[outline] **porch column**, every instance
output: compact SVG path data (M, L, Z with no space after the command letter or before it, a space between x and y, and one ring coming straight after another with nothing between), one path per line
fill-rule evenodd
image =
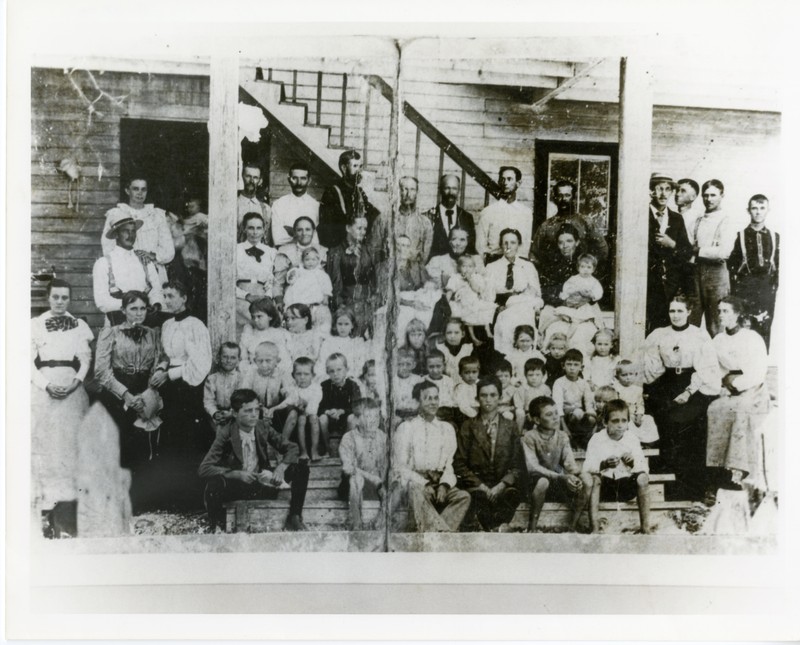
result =
M618 210L616 236L616 271L615 326L619 339L620 356L633 357L635 351L642 345L645 335L648 239L648 222L646 218L649 201L648 187L651 163L652 125L653 108L650 70L640 58L621 58L620 72L619 166L618 183Z
M238 120L239 68L238 57L212 57L210 75L209 167L208 296L208 324L213 349L215 354L222 342L235 339L236 322L235 299L235 286L236 272L235 261L237 214L237 187L239 151Z

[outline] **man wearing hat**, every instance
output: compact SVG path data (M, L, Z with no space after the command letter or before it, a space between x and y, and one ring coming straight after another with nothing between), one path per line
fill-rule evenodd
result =
M93 289L95 305L107 316L107 325L121 324L125 319L121 309L122 296L126 292L132 290L142 291L148 295L151 307L144 324L148 326L160 326L163 317L160 312L163 302L160 277L156 262L152 260L149 253L134 249L137 238L137 233L144 225L142 220L133 218L121 209L114 209L109 215L107 222L109 226L104 238L114 241L110 251L96 261L93 268Z
M681 215L667 207L676 187L674 180L670 177L660 173L652 173L650 181L650 190L651 200L649 210L648 279L646 315L646 335L655 329L670 324L668 310L670 301L684 285L686 273L685 267L692 255L692 249Z
M125 190L129 200L129 204L121 203L108 211L101 241L104 255L108 254L114 249L113 236L109 238L108 234L112 221L118 221L118 216L123 215L142 222L136 241L135 250L145 252L155 264L159 275L159 284L167 281L166 265L173 260L175 253L173 238L166 217L165 211L150 204L145 203L148 190L148 180L134 175L129 181Z

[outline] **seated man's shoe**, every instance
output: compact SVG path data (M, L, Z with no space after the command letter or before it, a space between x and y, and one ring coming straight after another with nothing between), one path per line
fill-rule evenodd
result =
M287 519L285 525L285 531L303 531L308 530L304 523L300 515L292 514Z

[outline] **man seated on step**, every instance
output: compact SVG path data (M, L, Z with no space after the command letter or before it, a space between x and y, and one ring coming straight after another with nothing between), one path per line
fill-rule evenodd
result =
M528 528L528 532L536 532L539 518L545 501L568 503L572 511L569 527L571 531L575 531L580 516L588 500L588 489L584 486L580 476L580 469L575 460L568 435L561 430L559 413L555 402L551 397L541 396L531 401L528 411L529 419L534 423L533 428L524 434L521 441L530 483L531 499L531 511Z
M349 501L348 529L361 531L364 527L363 516L363 502L365 498L377 499L381 502L377 518L369 524L369 528L381 528L384 524L384 502L386 497L387 451L387 442L386 435L380 428L381 411L379 402L371 398L361 398L355 402L353 411L354 417L354 427L344 434L339 445L339 454L342 464L342 475L338 491L339 499Z
M418 532L457 532L470 506L470 494L456 487L456 478L453 468L453 459L457 446L456 436L452 425L437 418L439 403L439 388L430 380L424 380L413 386L412 395L419 404L419 412L417 416L400 424L394 434L391 454L392 472L390 515L407 500Z
M599 512L599 501L626 502L637 497L641 533L650 533L649 507L649 467L636 434L629 429L630 415L628 404L618 398L606 404L604 415L606 427L593 435L589 441L581 477L586 488L590 490L589 518L592 533L600 531Z
M215 439L197 472L206 482L204 501L212 531L219 527L225 528L225 513L223 505L227 501L253 499L275 499L281 488L291 487L289 513L285 523L285 530L292 531L306 530L302 515L309 477L309 465L298 461L299 449L296 444L285 439L271 427L268 420L259 420L260 404L256 393L249 389L237 389L231 396L232 419L218 425ZM269 455L269 446L282 457L280 463L273 467Z
M465 420L457 435L458 448L454 460L454 468L460 486L472 495L474 510L481 528L486 531L508 532L517 508L521 500L520 486L524 464L518 430L515 422L504 418L499 413L499 404L502 393L502 386L496 377L491 376L479 381L476 386L479 411L478 416Z

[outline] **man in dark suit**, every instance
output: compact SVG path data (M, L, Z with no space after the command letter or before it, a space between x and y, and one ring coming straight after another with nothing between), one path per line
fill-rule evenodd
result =
M460 177L448 173L440 178L440 186L441 202L435 207L426 212L433 228L433 239L431 248L430 257L450 253L449 238L450 230L456 226L463 228L470 234L467 249L467 254L476 254L475 245L475 227L473 215L459 207L456 203L460 192Z
M503 387L494 376L479 381L477 385L477 395L479 406L479 416L465 421L457 435L458 445L453 465L460 489L465 489L471 494L475 513L483 530L495 530L508 533L510 523L521 500L522 474L523 461L520 439L515 422L501 416L498 409Z
M688 284L686 266L692 255L692 247L688 237L682 215L666 207L677 185L672 178L659 173L652 173L650 181L651 201L648 214L649 228L648 257L648 278L646 312L646 334L653 330L670 324L668 313L670 300L680 291L691 297L693 291Z
M225 521L223 505L225 501L245 499L275 499L280 488L286 487L285 482L291 483L290 511L285 526L286 530L297 531L306 529L302 519L302 513L309 477L309 465L304 462L298 462L299 450L297 445L285 439L266 422L259 420L260 405L256 393L249 389L238 389L233 392L230 401L233 416L230 421L218 426L216 438L199 468L199 476L207 481L204 498L212 531L218 526L224 527ZM268 445L281 455L281 462L272 470L269 456Z
M373 223L381 212L370 203L365 192L360 186L362 166L361 154L355 150L347 150L340 155L339 166L342 177L326 189L320 202L319 221L317 231L320 244L329 249L346 242L346 225L357 215L366 217L370 231Z

